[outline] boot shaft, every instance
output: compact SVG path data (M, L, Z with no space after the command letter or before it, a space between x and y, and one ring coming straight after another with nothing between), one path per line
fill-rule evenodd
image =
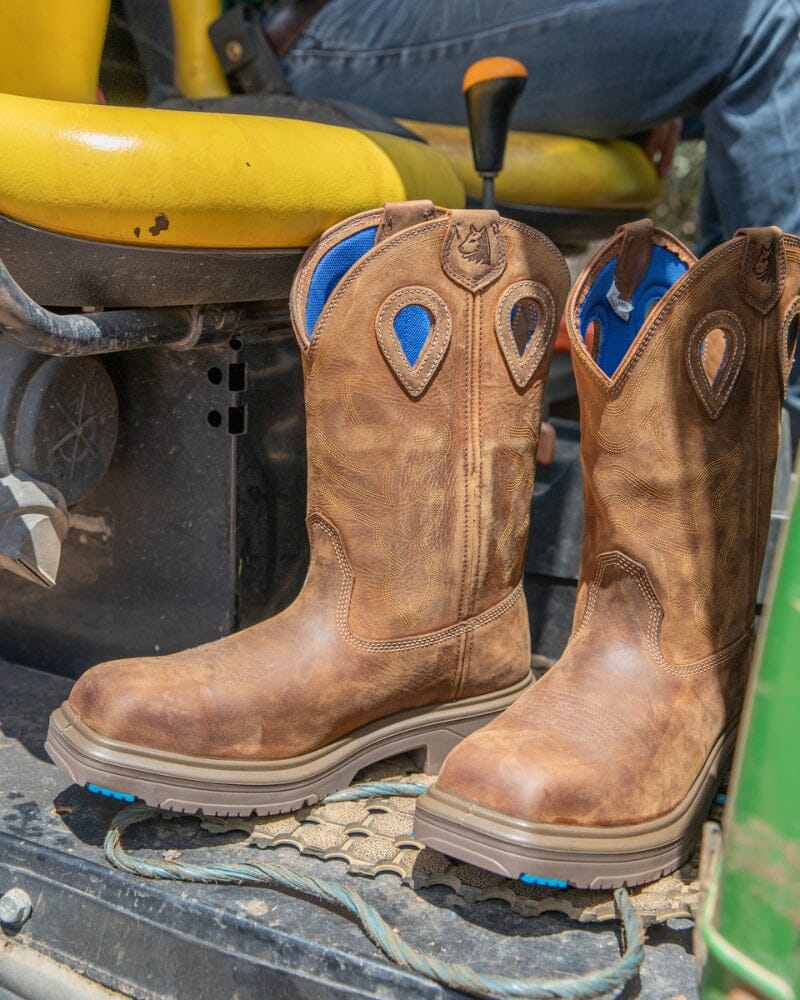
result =
M745 231L698 262L682 244L650 223L626 227L590 263L569 297L568 318L581 410L586 525L575 623L581 620L600 553L619 552L645 566L664 613L660 639L665 658L676 665L694 663L735 642L750 625L767 537L782 399L786 389L791 352L790 335L800 303L800 241L775 229Z
M422 201L365 213L327 232L309 252L299 270L292 296L293 321L304 361L309 473L308 512L323 516L336 526L354 571L349 623L354 631L380 639L430 632L478 614L498 603L519 583L525 549L542 403L554 336L570 282L562 256L541 234L489 212L444 211Z

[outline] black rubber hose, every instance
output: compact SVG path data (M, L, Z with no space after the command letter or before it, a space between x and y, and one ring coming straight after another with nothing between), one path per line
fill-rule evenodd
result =
M114 310L62 315L52 313L38 305L20 288L0 260L0 330L23 346L38 353L57 356L91 355L131 350L152 346L191 347L200 339L202 321L199 309L188 307L171 307L134 310Z

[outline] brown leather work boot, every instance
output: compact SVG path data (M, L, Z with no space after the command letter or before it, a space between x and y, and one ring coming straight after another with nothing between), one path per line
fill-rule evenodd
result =
M677 868L690 853L731 754L751 656L755 600L768 529L780 415L800 309L800 240L770 228L745 231L698 262L682 244L646 220L626 227L591 261L569 298L568 319L580 401L585 510L582 562L572 636L560 661L502 716L461 743L448 757L435 787L417 803L416 836L432 848L510 876L598 889L645 882Z
M329 230L304 257L293 286L290 308L304 363L307 422L310 567L302 592L291 606L273 619L206 646L173 655L108 663L89 669L51 720L47 751L74 781L165 808L222 815L266 814L298 808L348 783L361 767L397 752L422 751L434 771L455 743L509 706L530 683L530 643L526 605L520 582L526 544L540 416L552 345L570 281L563 257L541 234L489 211L441 211L428 202L395 204L357 216Z

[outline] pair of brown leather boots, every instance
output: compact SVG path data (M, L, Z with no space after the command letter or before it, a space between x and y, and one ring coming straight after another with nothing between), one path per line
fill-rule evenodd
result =
M593 259L571 292L567 312L580 403L586 522L573 635L561 660L532 686L527 608L521 586L541 412L554 336L570 287L564 259L543 235L491 212L447 211L416 201L365 213L332 228L308 252L295 279L291 306L304 364L308 438L308 522L312 561L302 593L284 613L253 628L186 653L99 665L83 675L51 722L47 750L72 779L169 809L231 815L275 813L303 806L348 783L364 765L395 753L420 751L439 780L417 805L416 835L432 847L503 873L598 887L640 883L677 867L690 851L732 749L752 645L755 596L767 534L780 416L800 302L800 241L775 229L747 230L698 262L685 246L647 221L624 227Z

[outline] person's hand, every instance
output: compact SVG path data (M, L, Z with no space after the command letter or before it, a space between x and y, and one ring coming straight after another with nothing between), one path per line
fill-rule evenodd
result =
M644 149L646 153L655 164L659 177L663 179L668 175L673 159L676 147L681 135L682 127L682 118L676 118L659 124L650 129Z

